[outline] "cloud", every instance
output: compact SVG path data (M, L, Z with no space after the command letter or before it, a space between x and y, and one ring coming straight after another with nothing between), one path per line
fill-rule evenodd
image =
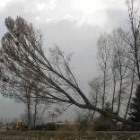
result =
M128 17L128 13L124 10L112 9L108 9L107 11L106 9L106 14L108 22L107 21L105 25L107 29L111 31L111 30L119 27L123 28L127 28L128 26L128 19L127 21Z
M12 1L13 0L1 0L0 6L0 10L4 9L6 7L8 3Z
M80 11L87 15L93 13L94 13L99 10L103 9L107 6L106 5L102 0L98 1L100 0L96 1L90 0L72 0L72 4L75 9Z
M56 0L50 0L49 3L47 3L43 1L42 3L38 2L36 8L38 9L36 10L43 11L47 9L48 9L52 10L56 8Z
M48 1L40 0L5 0L7 1L1 0L4 6L4 7L1 11L1 15L4 19L7 16L17 17L15 16L20 15L24 17L28 20L36 23L37 22L42 23L51 19L51 22L59 22L59 21L69 17L69 18L74 19L77 21L77 25L79 26L83 24L87 24L95 26L97 25L102 27L107 20L106 16L106 10L112 9L116 9L120 10L124 8L125 4L124 5L125 0L120 0L116 1L112 0L100 0L96 1L90 0L46 0Z

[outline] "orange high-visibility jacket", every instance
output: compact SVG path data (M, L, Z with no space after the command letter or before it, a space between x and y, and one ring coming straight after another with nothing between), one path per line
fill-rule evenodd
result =
M16 125L16 130L22 130L23 126L23 122L17 122Z

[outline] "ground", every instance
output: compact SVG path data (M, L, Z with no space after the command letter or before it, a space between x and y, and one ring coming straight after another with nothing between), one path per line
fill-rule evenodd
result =
M98 132L97 131L91 132L68 132L60 131L52 132L34 131L24 131L20 132L14 131L11 131L7 132L0 132L0 140L140 140L140 132L129 132L124 131L120 132L121 131L111 132L104 132L106 131Z

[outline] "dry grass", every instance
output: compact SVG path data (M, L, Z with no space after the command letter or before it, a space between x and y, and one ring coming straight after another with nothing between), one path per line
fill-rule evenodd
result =
M0 132L0 140L140 140L140 132L83 132L66 132L62 131L50 132L32 131L24 131L22 132L11 131L7 132Z

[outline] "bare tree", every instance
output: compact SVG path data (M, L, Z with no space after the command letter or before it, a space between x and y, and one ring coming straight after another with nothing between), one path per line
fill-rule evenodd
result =
M123 39L127 44L129 47L129 57L132 62L136 65L137 76L139 81L140 81L140 65L139 67L140 59L140 54L139 56L140 48L140 31L139 33L140 28L140 24L139 19L140 21L138 14L138 6L136 7L134 0L127 0L126 3L127 3L128 11L128 17L130 29L128 32L123 32L122 30L121 35ZM132 67L128 67L132 70L134 68Z
M43 118L46 111L51 107L52 103L53 102L48 102L44 99L38 98L37 94L40 92L38 90L35 86L35 98L32 99L32 113L33 127L35 130L36 125L42 123L43 123Z
M101 90L101 85L102 87L101 79L99 78L94 78L93 80L89 82L90 90L91 88L90 94L91 98L91 102L96 108L98 106L100 98L101 94L100 96ZM90 115L93 120L96 111L94 110L91 116L89 112L89 117Z
M38 109L39 101L37 97L36 97L33 102L34 104L34 108L33 121L33 126L35 129L37 117L38 113ZM36 90L36 92L37 92L37 91Z
M32 25L27 23L23 18L17 17L15 21L9 17L5 21L8 32L3 36L2 41L2 49L1 49L3 53L4 65L9 73L9 82L11 79L11 77L16 77L16 83L20 83L23 79L28 82L29 85L34 83L35 80L38 84L37 88L40 92L36 94L39 98L43 98L49 101L58 102L62 102L75 105L80 108L96 111L107 116L108 117L129 124L135 124L121 117L117 116L113 113L105 110L92 104L89 99L86 95L81 89L78 84L70 66L70 56L66 56L58 47L50 50L50 56L46 57L42 48L43 44L42 43L42 36L34 29ZM25 67L29 74L25 79ZM33 99L34 98L34 94L31 94ZM106 78L106 70L104 74ZM105 91L103 95L105 99ZM104 91L106 90L104 87ZM103 102L102 106L104 106ZM103 101L104 102L104 98Z
M25 104L27 112L28 120L28 129L31 129L31 108L32 102L31 93L33 92L32 85L26 81L24 80L23 80L19 82L16 81L15 78L8 78L8 81L10 82L2 82L1 87L1 94L5 97L12 98L16 100L17 102L21 102Z
M112 105L111 103L112 113L114 110L114 105L116 101L115 102L116 95L116 91L117 81L118 77L117 68L115 61L116 56L114 55L112 55L111 60L111 66L110 64L112 78L110 79L112 79L111 83L113 80L113 86L112 99Z
M98 40L98 44L99 52L98 50L99 58L99 62L100 68L103 74L103 82L102 86L103 84L103 88L102 103L102 109L104 108L106 97L106 90L108 78L108 76L109 64L110 66L109 61L110 50L108 44L108 36L106 35L101 35Z
M130 93L129 98L127 104L127 106L124 118L126 118L128 113L129 107L135 86L136 85L140 82L140 22L139 22L140 20L138 15L139 13L137 2L138 1L131 0L127 0L126 3L127 3L128 11L128 19L130 28L131 29L127 32L122 31L120 35L121 35L122 38L127 45L128 46L127 48L128 52L127 56L129 60L129 64L128 67L130 71L131 75L130 77L131 81L130 87ZM133 82L136 81L138 82Z
M127 117L130 105L133 93L135 82L134 84L135 76L135 64L134 67L132 71L131 72L131 79L130 92L128 101L125 114L124 117L125 120L126 118Z
M128 58L125 57L127 53L127 45L124 41L120 35L120 30L116 30L118 31L114 31L113 34L113 38L112 38L114 46L113 44L113 53L115 54L113 54L115 58L114 63L115 66L118 74L119 84L118 100L117 114L119 115L121 104L121 102L124 90L123 92L123 82L127 77L127 73L128 75L127 70L128 70L127 66L129 61Z
M27 116L28 120L28 124L27 122L28 126L29 131L31 128L31 102L32 104L31 98L30 89L26 87L27 86L29 85L25 85L25 101L26 106L27 110L27 114L28 118ZM29 83L24 83L27 84ZM19 94L19 96L20 96L20 95ZM21 98L21 100L22 100L22 99Z

